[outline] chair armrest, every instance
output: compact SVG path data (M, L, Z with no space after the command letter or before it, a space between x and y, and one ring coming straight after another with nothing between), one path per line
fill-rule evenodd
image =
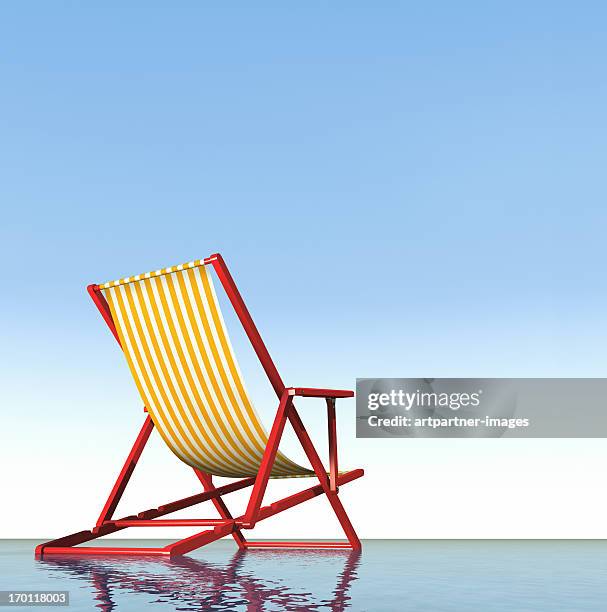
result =
M321 389L313 388L296 388L292 387L287 389L289 395L306 397L335 398L343 398L354 397L354 391L348 390Z
M337 435L336 426L336 411L335 406L337 398L348 398L354 396L354 392L350 390L341 390L310 388L303 388L287 387L284 392L289 396L297 396L323 398L326 400L328 423L328 438L330 470L329 475L329 491L336 495L338 491L337 483L338 479Z

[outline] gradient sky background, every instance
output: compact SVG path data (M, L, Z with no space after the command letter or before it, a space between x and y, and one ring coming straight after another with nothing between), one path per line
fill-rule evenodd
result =
M606 17L604 3L506 2L358 3L140 3L13 2L0 6L0 248L4 263L0 307L2 317L0 486L10 503L0 505L0 537L52 537L91 526L142 419L141 405L122 358L85 292L86 285L222 252L288 385L352 387L357 376L604 377L607 342L606 227ZM605 537L607 446L604 440L354 440L354 402L344 402L339 411L343 466L365 466L367 478L342 490L362 537ZM139 510L191 492L195 479L154 441L123 508ZM322 499L262 527L261 536L332 536L336 532ZM275 404L241 335L233 338L251 390L267 423ZM300 411L316 434L324 439L321 405L310 401ZM312 528L293 527L302 516Z

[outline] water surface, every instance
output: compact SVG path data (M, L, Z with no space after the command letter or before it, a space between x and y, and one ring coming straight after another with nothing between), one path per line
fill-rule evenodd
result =
M238 553L232 541L219 541L178 560L98 557L52 557L36 561L33 556L34 541L24 540L0 540L0 590L41 589L70 591L70 610L138 611L147 606L156 611L175 610L370 610L412 610L520 612L529 611L607 611L607 541L413 541L409 540L365 541L362 554L345 551L288 551L254 550ZM132 546L159 546L163 541L122 540L121 544Z

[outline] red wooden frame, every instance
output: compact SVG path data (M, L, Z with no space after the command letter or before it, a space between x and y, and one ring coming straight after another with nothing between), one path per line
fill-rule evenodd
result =
M214 486L211 475L198 470L194 470L203 487L203 492L119 519L112 517L154 427L148 414L93 529L76 533L38 545L35 551L37 557L59 554L98 555L146 555L179 556L231 534L240 549L257 548L309 548L361 550L361 543L338 496L340 486L363 476L364 471L359 469L339 474L338 469L335 406L336 398L354 397L353 391L286 387L279 374L227 267L221 255L215 254L204 260L204 265L212 265L280 401L257 476L242 479L219 487ZM322 494L326 495L348 540L335 542L317 541L248 541L241 531L254 528L256 523ZM318 484L266 506L261 505L282 435L287 422L291 424L318 479ZM210 528L161 548L83 547L79 545L126 528L136 526L205 526ZM302 422L293 402L294 396L324 398L327 405L329 448L329 476ZM158 519L168 514L203 502L212 501L221 517L217 519ZM233 518L222 496L249 486L253 487L246 511L242 516ZM92 284L87 290L116 340L121 343L108 305L98 285Z

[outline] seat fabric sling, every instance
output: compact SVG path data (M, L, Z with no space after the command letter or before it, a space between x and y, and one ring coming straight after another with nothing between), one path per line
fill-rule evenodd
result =
M243 477L256 475L268 440L268 436L250 401L228 336L211 278L201 261L107 283L99 286L108 302L124 353L142 399L155 426L165 442L175 455L188 465L217 476ZM271 474L273 478L305 476L313 475L312 471L296 464L279 451Z

